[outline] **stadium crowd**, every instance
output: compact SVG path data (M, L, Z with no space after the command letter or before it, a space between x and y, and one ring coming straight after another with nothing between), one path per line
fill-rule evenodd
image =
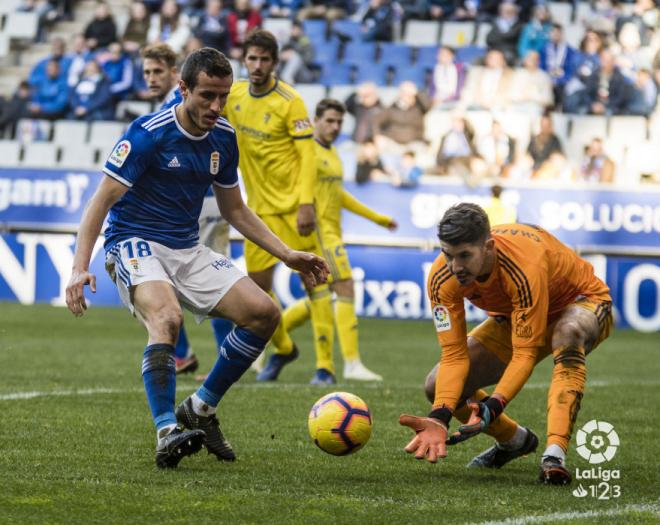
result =
M414 186L421 174L459 176L470 185L490 176L518 181L537 180L616 182L628 149L660 139L660 121L655 113L660 79L660 12L653 0L625 3L609 0L571 4L523 1L465 0L340 0L323 2L312 0L233 1L211 0L151 0L94 4L93 16L80 32L64 39L55 32L57 20L76 20L76 0L23 0L18 10L39 13L38 41L50 40L51 52L38 61L10 98L1 100L0 133L6 138L26 141L50 138L39 126L16 129L27 122L65 119L89 122L135 118L132 101L145 103L138 107L150 110L154 106L141 74L141 51L148 44L165 41L182 59L190 52L205 46L216 48L231 58L236 74L241 74L241 43L251 28L263 26L277 34L281 47L279 77L297 87L310 108L327 93L345 101L353 121L343 150L354 162L348 162L347 174L355 173L356 181L387 180L399 186ZM626 133L631 126L638 128L635 134Z

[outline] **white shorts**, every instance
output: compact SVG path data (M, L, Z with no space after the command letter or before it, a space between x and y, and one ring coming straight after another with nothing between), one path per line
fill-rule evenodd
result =
M207 246L217 253L230 257L230 246L229 242L230 228L228 223L220 214L215 196L213 196L204 198L203 204L199 220L199 242Z
M136 237L117 243L106 255L106 269L117 286L122 301L135 316L135 311L131 298L131 290L139 284L150 281L163 281L171 284L181 304L195 315L197 322L203 321L222 298L236 282L246 276L228 258L201 244L185 249L172 249L153 241L148 241Z

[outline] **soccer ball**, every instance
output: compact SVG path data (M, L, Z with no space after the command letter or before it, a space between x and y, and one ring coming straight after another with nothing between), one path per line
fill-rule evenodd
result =
M338 456L351 454L361 449L367 442L371 436L372 420L369 409L365 402L357 396L346 392L333 392L322 397L313 405L308 418L308 426L311 438L318 447L327 453Z

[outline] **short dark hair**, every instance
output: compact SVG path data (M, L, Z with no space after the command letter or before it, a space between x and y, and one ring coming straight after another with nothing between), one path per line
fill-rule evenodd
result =
M202 71L211 77L225 78L234 74L230 63L224 54L213 48L205 47L190 53L186 59L181 70L181 78L191 92L197 84L199 75Z
M145 47L142 52L142 59L149 59L164 63L167 67L171 68L176 65L176 54L169 45L162 43L158 43Z
M315 109L315 116L318 118L322 118L326 110L334 110L342 114L346 113L346 109L345 105L341 102L335 99L329 98L323 98L317 105Z
M488 217L484 210L478 205L471 203L460 203L449 208L445 213L438 226L438 237L440 241L454 246L463 243L475 243L484 241L490 237L490 226Z
M242 49L243 51L243 58L245 58L247 54L247 50L251 47L257 47L266 50L271 56L274 62L279 62L279 52L277 40L273 33L263 29L255 28L248 33L243 43Z

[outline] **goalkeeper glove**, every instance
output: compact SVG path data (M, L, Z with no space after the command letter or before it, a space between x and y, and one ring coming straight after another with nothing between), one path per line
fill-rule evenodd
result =
M425 459L432 463L436 463L438 458L443 458L447 456L446 443L448 431L446 424L434 418L428 417L419 417L406 414L402 414L399 419L399 423L410 428L416 432L415 436L408 444L404 450L409 453L414 453L416 459Z
M454 445L473 437L486 430L489 425L503 412L506 402L502 399L498 397L488 397L477 403L469 403L468 406L472 411L467 423L459 427L457 432L452 434L447 441L447 445Z

